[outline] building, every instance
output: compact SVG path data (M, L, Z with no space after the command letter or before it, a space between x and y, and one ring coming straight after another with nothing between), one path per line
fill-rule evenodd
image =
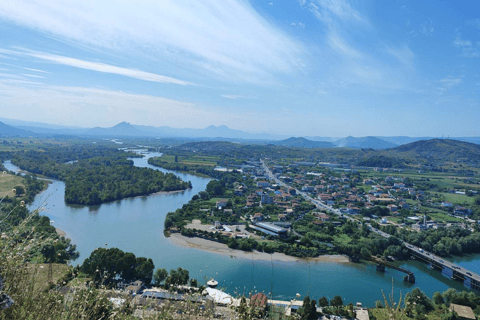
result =
M270 187L270 183L266 181L258 181L257 183L257 187L265 188Z
M288 230L270 223L263 222L259 222L254 224L257 230L267 234L270 235L282 237L286 237L287 235Z
M451 303L449 309L456 312L460 320L472 320L476 319L475 315L474 315L473 311L470 307L456 304Z
M221 209L222 208L227 206L227 204L228 200L226 199L220 199L216 201L216 204L217 208Z
M273 198L274 197L272 197L267 194L262 194L261 197L261 203L264 204L272 204L274 203Z

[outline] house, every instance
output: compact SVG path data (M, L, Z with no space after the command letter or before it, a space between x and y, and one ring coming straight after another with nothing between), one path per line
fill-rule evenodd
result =
M360 209L357 207L349 207L348 209L348 213L349 213L353 215L358 214L360 213Z
M372 185L375 183L370 179L364 179L363 182L364 185Z
M307 186L303 186L302 189L302 191L307 192L313 192L315 190L313 186L305 185Z
M265 188L270 187L270 183L266 181L258 181L257 183L257 187Z
M265 311L268 305L268 297L263 293L257 293L251 297L250 304L250 306L256 309L258 309L262 311Z
M233 215L233 210L231 209L224 209L224 211L223 209L224 213L231 215Z
M464 320L472 320L476 319L476 318L471 307L467 306L460 305L452 303L451 302L449 309L457 313L459 319Z
M441 203L441 206L444 207L452 207L453 205L451 202L445 201Z
M263 221L264 217L265 216L261 213L255 213L253 219L255 221Z
M216 201L216 207L220 209L227 206L227 204L228 200L226 199L220 199Z
M238 196L242 196L244 194L245 188L243 186L239 186L235 189L234 194Z
M399 205L402 209L410 209L410 205L406 202L400 202Z
M280 214L279 213L278 218L280 221L285 221L286 219L286 214Z
M470 215L472 214L472 210L464 207L456 206L454 209L454 214L457 215Z
M330 216L326 215L328 214L322 213L315 213L315 216L320 219L320 220L325 222L326 221L330 221Z
M392 204L388 205L387 207L390 212L395 212L399 209L398 208L396 205Z

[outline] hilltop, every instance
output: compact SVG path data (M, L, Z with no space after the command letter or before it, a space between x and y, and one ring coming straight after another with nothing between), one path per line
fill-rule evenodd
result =
M277 145L288 147L314 148L330 148L335 147L335 145L329 142L323 141L314 141L301 137L292 137L287 139L273 142L270 144Z

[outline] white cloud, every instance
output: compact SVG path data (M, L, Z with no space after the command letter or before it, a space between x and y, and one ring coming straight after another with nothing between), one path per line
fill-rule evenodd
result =
M478 46L476 48L472 42L473 41L461 39L460 36L457 36L454 41L453 43L455 47L459 48L462 52L462 56L468 58L476 58L480 57L480 45L476 45Z
M23 67L23 69L30 71L42 73L49 73L49 72L37 69Z
M387 46L387 52L394 57L400 62L406 66L411 67L413 66L413 64L415 57L414 53L411 51L409 47L405 45L405 46L399 48L395 48L390 46Z
M34 78L45 78L45 77L37 75L29 74L21 74L21 75Z
M0 52L8 54L28 56L44 60L55 63L69 66L84 69L105 73L115 74L134 78L142 80L163 83L169 83L181 85L192 85L189 82L165 76L143 71L133 69L129 69L96 62L92 62L53 54L29 50L25 50L17 51L0 48Z
M444 78L440 80L441 83L448 87L452 87L460 85L463 81L460 77L456 77L458 78Z
M240 0L216 0L194 1L185 0L103 1L65 1L41 0L35 1L17 0L4 2L0 8L0 17L24 26L40 30L55 37L76 43L115 50L125 54L142 54L157 60L185 64L189 69L193 66L200 67L221 75L244 80L253 76L262 77L269 76L273 73L291 73L303 65L300 56L304 50L299 44L257 13L247 2Z
M235 95L231 95L225 94L227 95L220 95L223 97L228 99L232 99L236 100L237 99L253 99L257 97L251 96Z

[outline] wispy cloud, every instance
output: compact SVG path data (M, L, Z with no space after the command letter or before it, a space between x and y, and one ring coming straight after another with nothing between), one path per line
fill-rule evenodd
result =
M223 97L229 99L235 99L233 100L240 99L253 99L257 97L252 96L236 95L231 95L225 94L227 95L220 95Z
M106 48L126 54L142 54L159 61L168 61L172 63L182 63L187 68L199 68L236 80L245 80L265 77L278 73L283 74L297 71L303 64L301 56L304 50L300 44L254 10L247 1L237 0L224 1L220 0L193 1L187 0L171 0L159 1L155 0L133 1L108 1L93 2L77 0L59 3L52 0L39 0L34 2L22 0L4 2L0 8L0 17L20 25L39 30L61 39L100 48Z
M444 78L440 80L441 83L448 87L452 87L460 85L463 81L460 77L456 77L458 78Z
M37 75L29 74L21 74L24 76L35 78L45 78L45 77Z
M168 83L182 85L192 85L192 83L174 78L138 70L119 67L102 63L89 61L68 57L35 51L29 50L18 50L0 49L4 54L8 54L28 56L58 64L89 70L105 73L115 74L135 78L140 80L164 83Z
M414 53L411 50L407 45L404 45L403 47L397 48L391 46L387 46L386 51L404 65L409 67L413 67L413 64L415 57Z
M480 44L475 45L472 41L468 40L461 39L460 36L457 36L454 41L453 43L455 47L459 48L462 52L462 56L468 58L476 58L480 57Z
M23 67L24 70L32 71L34 72L45 73L49 73L49 72L42 70L30 68Z

